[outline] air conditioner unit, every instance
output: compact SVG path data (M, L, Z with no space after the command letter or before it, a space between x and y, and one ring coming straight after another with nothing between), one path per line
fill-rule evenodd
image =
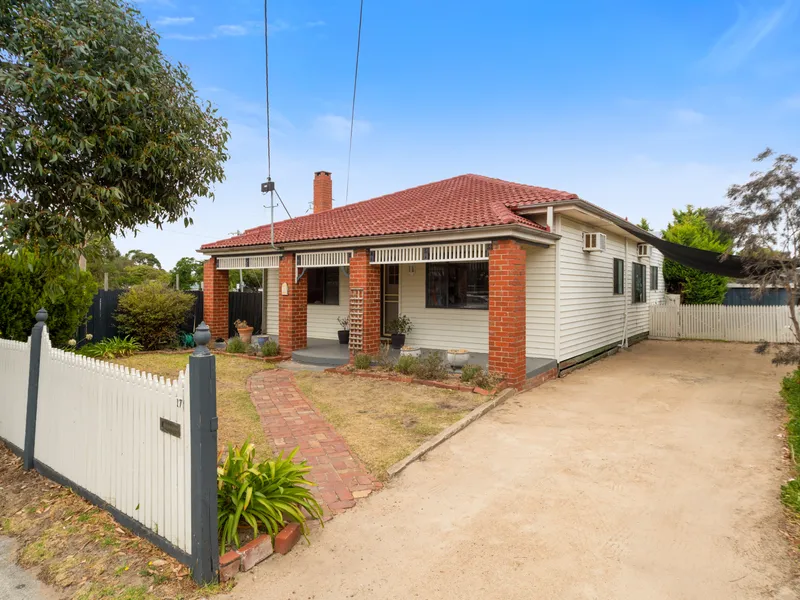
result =
M583 250L587 252L605 251L606 247L606 234L596 232L598 233L583 233Z
M640 243L637 246L637 253L638 257L650 257L650 244Z

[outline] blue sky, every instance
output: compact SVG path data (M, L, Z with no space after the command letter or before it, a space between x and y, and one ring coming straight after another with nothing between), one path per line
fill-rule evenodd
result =
M779 152L800 153L800 0L786 0L737 3L726 0L655 2L417 1L388 2L365 0L350 196L352 202L469 172L569 191L633 221L645 216L657 229L667 225L673 207L720 205L729 184L745 181L753 166L750 159L769 145ZM137 6L162 37L162 49L171 60L186 64L200 96L213 102L228 120L232 135L225 182L216 188L216 200L200 199L190 229L175 224L117 241L121 250L139 248L156 253L168 269L181 256L193 256L200 245L270 220L259 187L266 176L264 95L263 3L243 0L140 0ZM335 207L345 202L348 139L359 0L269 0L273 178L293 217L306 213L311 199L313 171L333 171Z

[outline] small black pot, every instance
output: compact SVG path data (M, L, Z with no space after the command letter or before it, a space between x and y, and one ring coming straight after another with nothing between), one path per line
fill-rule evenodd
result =
M338 334L338 339L340 344L349 344L349 330L340 330L336 333Z
M391 347L398 350L402 348L405 343L406 335L402 334L395 333L391 335Z

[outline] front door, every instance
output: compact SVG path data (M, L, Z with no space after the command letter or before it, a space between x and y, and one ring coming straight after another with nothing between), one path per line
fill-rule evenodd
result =
M382 265L381 306L381 331L382 335L388 337L390 333L387 328L390 323L400 315L399 306L400 299L399 290L400 265Z

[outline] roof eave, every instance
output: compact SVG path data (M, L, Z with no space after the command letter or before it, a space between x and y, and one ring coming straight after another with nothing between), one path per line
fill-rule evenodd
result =
M632 225L638 229L638 226L621 217L581 198L544 203L515 210L516 214L525 215L540 214L545 213L548 207L559 208L566 208L573 207L604 219L617 226L624 224L628 227ZM624 231L624 235L631 235L628 231Z
M526 243L549 246L561 237L554 233L519 224L512 224L423 232L342 238L335 238L278 244L273 248L269 243L243 246L197 249L198 253L210 256L248 252L276 252L362 247L376 247L408 243L445 243L450 241L487 240L510 238Z

